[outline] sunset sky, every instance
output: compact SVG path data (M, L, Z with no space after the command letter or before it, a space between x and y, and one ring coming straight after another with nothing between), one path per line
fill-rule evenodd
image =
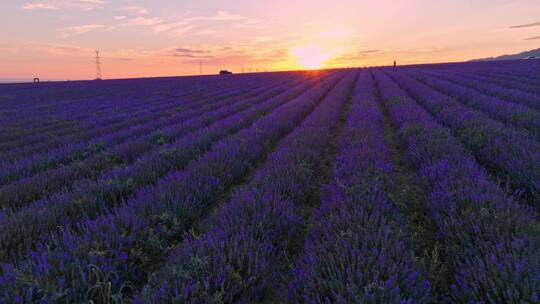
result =
M203 62L203 73L208 74L227 69L234 72L253 71L380 65L390 64L396 59L400 64L457 61L519 52L540 47L540 0L534 0L336 0L332 1L264 0L166 0L162 1L140 0L1 0L0 5L0 79L26 79L34 77L45 79L90 79L95 77L93 58L95 49L102 50L103 78L113 78L199 74L199 62Z

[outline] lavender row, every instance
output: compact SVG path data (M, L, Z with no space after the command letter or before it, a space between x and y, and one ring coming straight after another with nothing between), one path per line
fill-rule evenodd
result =
M62 301L73 302L101 299L105 291L94 288L96 281L87 279L95 267L106 276L110 296L120 296L127 281L136 286L146 280L147 273L158 262L167 246L181 237L199 218L203 217L231 185L239 181L266 155L276 141L287 133L313 109L324 95L334 84L338 75L334 75L294 100L283 105L248 128L215 144L209 152L191 164L183 171L173 173L158 182L155 187L141 189L135 198L128 201L126 205L113 209L110 213L95 220L84 221L79 227L80 234L68 229L54 243L53 249L33 252L31 259L21 264L22 275L2 296L8 301L21 294L32 300L51 300L60 297ZM3 279L12 277L8 267L4 267ZM30 281L30 286L24 287Z
M527 78L518 78L506 75L504 72L494 73L489 73L481 71L473 70L465 70L462 68L456 67L449 70L453 73L460 76L497 85L508 89L512 91L517 90L527 92L538 96L540 93L540 89L537 84L526 83ZM428 70L440 72L447 70L445 69L434 68Z
M22 157L29 156L33 154L42 153L48 150L62 147L65 144L89 140L95 137L126 128L133 124L139 124L145 121L143 117L149 113L159 109L154 109L153 102L166 110L173 111L176 102L172 100L164 104L162 100L149 100L148 103L132 104L133 109L129 108L122 111L112 110L110 111L115 114L101 116L97 114L93 113L94 120L90 126L84 126L79 123L70 128L46 132L39 129L33 131L33 135L29 137L20 137L16 141L8 143L4 145L1 157L2 163L14 161ZM131 113L131 115L126 114Z
M76 120L87 116L91 113L102 111L106 111L112 107L114 103L112 99L100 98L91 99L87 97L79 97L75 100L56 100L54 104L44 105L36 105L32 108L26 109L22 109L15 105L10 108L6 106L2 108L10 111L9 116L3 118L3 121L15 127L12 134L2 134L2 140L8 140L11 136L11 140L19 138L26 135L30 135L33 129L41 126L42 123L48 121L57 123L61 123L69 119ZM118 106L128 105L136 100L125 99L115 101L119 103ZM80 112L74 111L75 105L82 111ZM64 118L55 121L54 118ZM16 96L19 98L25 98L22 96ZM71 113L71 116L66 116Z
M60 136L69 135L71 131L87 128L91 128L102 125L103 123L95 121L96 115L106 122L115 122L114 117L127 117L126 113L118 110L123 109L136 109L146 104L148 106L159 105L163 99L154 97L146 100L140 99L131 100L129 99L123 99L119 101L94 99L95 100L78 103L79 107L74 109L70 107L59 111L55 111L40 113L34 117L35 125L28 126L17 121L17 125L22 128L21 132L11 132L3 135L1 149L3 151L24 145L34 144L47 139L45 135L52 136ZM66 129L61 126L66 122L72 122ZM88 120L88 125L81 125L87 120ZM40 135L39 131L47 132ZM143 112L148 109L142 108Z
M209 98L222 98L228 96L234 96L234 90L228 90L227 87L234 87L234 81L228 81L220 85L215 85L224 82L220 81L218 82L211 82L205 86L206 91L201 91L200 86L196 86L190 87L186 90L181 87L175 88L175 91L179 91L182 93L175 96L171 96L160 94L151 90L147 93L139 92L137 96L118 96L116 101L113 97L107 95L98 99L92 99L74 103L74 107L68 107L59 111L55 111L50 114L40 112L38 118L53 118L57 121L63 121L77 119L82 125L78 126L84 130L96 125L95 119L93 119L93 115L89 116L87 115L97 112L101 113L103 111L93 111L87 108L92 107L100 106L102 103L113 110L113 113L126 115L125 111L118 111L120 108L128 106L133 107L134 103L147 106L152 102L159 104L160 100L173 100L179 98L183 99L188 98L193 101L202 100ZM248 79L246 86L249 84L252 88L262 83L257 81ZM82 119L76 117L81 115L88 118ZM145 88L148 90L149 83L145 83ZM43 127L38 124L39 131ZM33 131L29 127L25 131ZM30 140L25 139L25 143ZM88 121L89 125L84 121ZM207 91L211 93L204 93ZM150 95L148 93L155 93Z
M19 159L14 162L0 165L0 185L25 177L30 176L43 170L81 161L98 153L106 153L107 149L124 142L127 140L133 140L140 136L153 130L160 130L152 132L155 134L145 136L147 140L158 137L162 133L161 129L165 126L177 124L189 118L197 117L207 111L231 104L235 101L244 99L250 96L257 96L259 100L266 98L265 94L272 94L274 89L284 82L261 87L246 93L230 98L208 102L204 101L191 105L188 109L179 111L173 102L172 107L176 110L172 114L166 115L161 111L155 111L144 117L146 122L139 125L131 125L127 128L116 132L106 134L89 141L71 144L52 150L45 154L37 154L24 158ZM292 78L287 81L295 83Z
M524 92L528 94L531 94L537 97L540 96L540 88L536 85L526 84L520 80L512 79L502 79L493 75L493 76L482 74L469 73L462 76L469 78L479 81L487 82L504 88L510 90L510 92L514 92L516 90Z
M48 237L48 233L55 230L59 226L72 226L81 218L94 218L109 208L120 205L141 187L151 185L168 172L182 169L188 162L209 149L213 142L248 125L260 116L299 94L307 89L313 82L307 81L253 108L242 111L230 116L239 107L220 110L205 115L206 121L194 119L186 123L175 130L176 136L185 135L171 144L165 145L161 148L152 150L131 165L107 171L96 181L83 180L75 184L73 192L59 193L49 198L36 202L17 213L13 214L5 213L0 215L0 227L12 227L0 233L0 242L9 245L3 254L7 258L16 260L21 258L39 242ZM206 127L200 127L225 115L225 118ZM191 130L198 131L187 134Z
M105 96L128 95L133 96L135 80L121 82L115 81L109 81L98 83L90 81L66 82L51 82L38 86L31 84L19 84L1 85L0 92L9 96L5 101L9 108L3 109L2 113L8 112L7 115L13 114L10 109L27 112L32 111L37 108L40 111L47 107L60 106L66 106L75 101L81 100L80 88L84 86L85 92L84 98L93 98ZM194 84L192 80L181 79L177 78L176 83ZM155 88L158 82L145 81L147 87ZM160 86L164 85L164 81L159 81ZM165 85L171 84L168 81Z
M490 181L488 175L453 137L448 130L438 125L429 114L420 107L390 79L379 70L375 70L375 76L385 105L402 138L407 144L406 156L417 166L420 176L428 183L427 204L428 215L437 224L439 241L445 245L445 252L453 273L453 283L446 297L446 301L454 303L514 303L537 302L540 289L540 258L537 253L539 248L538 222L534 220L532 211L509 198L494 184Z
M46 152L38 152L28 156L19 158L11 162L3 162L1 166L0 177L1 184L12 182L21 178L28 177L47 169L54 168L62 165L66 165L72 162L81 161L86 158L103 151L106 148L113 146L133 137L137 137L153 129L158 128L163 124L175 124L189 117L188 114L195 115L202 112L216 104L222 103L218 102L207 104L201 103L186 110L164 115L179 106L172 103L171 108L163 110L166 112L156 112L152 111L146 115L140 125L135 124L119 130L115 132L107 133L87 141L68 143L58 148L53 149Z
M533 88L536 87L536 91L540 83L540 79L536 78L535 73L529 73L525 72L524 67L516 66L515 68L493 69L494 68L486 69L474 69L468 70L471 74L484 77L488 77L492 79L496 79L500 81L518 83L529 88ZM456 67L458 69L460 68Z
M504 87L489 82L484 79L480 80L467 74L455 73L428 72L427 75L437 77L465 87L468 87L479 91L484 94L493 96L499 99L508 101L526 106L538 111L540 108L540 96L518 90L513 88L513 85L508 85ZM426 74L425 72L421 71L421 73Z
M84 129L80 122L74 117L45 117L38 118L39 122L36 127L30 127L22 126L23 130L20 132L5 132L4 134L12 139L1 140L0 150L2 153L2 160L8 160L19 158L18 150L23 153L33 147L45 146L49 141L53 142L61 139L64 137L72 137L74 133L80 132ZM111 109L111 115L104 114L104 118L95 115L95 112L90 112L94 118L99 119L99 124L93 124L89 125L86 131L91 130L95 127L115 123L117 123L119 118L126 117L122 113L119 115L117 111ZM142 106L143 103L139 104L133 103L133 107ZM26 156L34 151L30 151L21 155ZM153 102L159 103L157 100Z
M539 85L540 78L537 72L540 65L540 60L513 60L511 61L485 62L475 63L463 63L447 64L433 65L433 67L438 68L460 69L466 71L488 75L492 75L502 79L509 78L515 78L520 80L534 83L535 85Z
M201 97L206 94L200 94L209 91L214 93L224 89L235 87L235 80L213 79L207 78L196 82L192 81L187 81L183 79L172 82L157 81L157 83L162 83L162 86L154 87L151 80L144 80L144 87L132 85L126 88L113 81L107 81L98 86L100 94L94 98L88 89L91 83L80 83L85 89L85 98L80 98L80 86L73 86L75 96L80 99L64 101L64 96L58 96L51 105L44 106L40 103L23 110L17 105L12 106L14 109L6 122L13 122L20 126L23 122L28 122L39 127L39 122L45 118L56 118L60 121L71 119L75 119L79 120L91 113L105 109L126 105L135 102L155 99L157 97L161 99L166 98L179 98L183 96L197 96ZM258 78L253 77L246 79L246 83L257 83ZM44 88L44 85L39 87L35 87L25 92L38 92L40 88ZM165 83L166 92L160 91ZM23 94L18 98L24 98L24 94ZM204 86L205 90L200 90ZM48 87L53 85L45 85ZM27 127L26 130L31 129Z
M112 117L104 116L104 120L92 118L91 126L79 126L82 128L89 129L82 132L75 132L68 130L64 133L68 136L57 138L52 142L45 140L38 144L39 151L49 148L53 143L55 147L74 140L86 140L96 136L102 135L103 131L120 129L126 126L128 126L141 120L141 116L137 116L137 112L134 113L128 109L121 111L113 109L113 113L116 113ZM132 103L130 106L134 108L142 108L139 112L154 112L162 108L166 109L169 108L173 111L181 110L190 105L204 102L204 98L199 98L186 104L186 102L181 100L167 99L168 102L164 103L158 99L154 98L147 98L144 107L137 103ZM30 150L30 152L37 150L34 146L27 147L30 141L26 137L19 140L27 146L15 145L18 147L10 154L19 156L25 151ZM217 93L216 99L227 97L234 97L243 92L248 91L249 86L221 93ZM158 106L151 106L151 101ZM38 138L44 136L37 133ZM5 152L4 157L9 156ZM118 116L118 113L124 117ZM97 130L94 126L98 126ZM48 136L50 134L44 133Z
M147 141L142 141L135 138L123 145L107 150L81 162L79 161L67 166L62 166L58 168L42 172L29 178L23 179L0 188L0 209L9 208L16 210L30 202L62 189L70 190L73 183L79 179L83 178L94 179L104 170L114 166L120 166L130 162L150 148L155 149L159 144L154 142L155 136L146 137ZM244 101L238 106L225 107L224 111L218 111L212 115L203 116L204 119L199 120L191 119L188 125L191 128L183 128L181 132L191 131L201 127L224 115L230 115L276 94L282 90L285 86L281 86L276 91L268 90L265 93L255 90L258 94L257 98L248 101ZM166 136L156 137L161 140L164 145ZM173 125L172 131L177 129ZM157 131L157 135L164 135Z
M9 118L15 113L38 114L46 109L55 107L58 111L71 105L76 106L76 102L90 101L95 98L122 99L146 98L156 96L179 97L184 91L195 90L202 93L209 88L216 89L235 86L239 81L245 83L263 81L289 77L292 73L278 72L276 73L263 73L257 74L235 75L226 78L217 76L193 77L170 77L110 80L97 83L92 81L53 82L39 85L29 84L0 85L0 92L7 107L1 109L2 113L6 113ZM81 87L86 92L81 96Z
M332 178L325 190L321 207L315 210L312 217L315 226L305 239L304 252L297 262L293 270L293 277L289 285L291 301L298 303L431 303L433 299L430 293L429 283L421 276L418 268L414 263L409 239L405 232L405 220L398 209L390 199L387 192L394 181L392 162L390 152L384 141L383 125L383 114L378 110L376 93L372 83L370 73L366 71L361 76L355 89L350 110L341 138Z
M165 99L148 98L147 102L144 106L135 104L132 107L144 109L139 111L142 115L127 109L117 112L124 116L116 116L103 118L103 120L94 118L91 122L93 126L80 125L77 127L83 131L64 130L62 137L57 134L53 141L46 138L34 144L26 144L23 146L19 146L10 153L4 153L4 157L10 156L10 160L18 157L44 151L55 148L61 148L64 144L90 140L103 135L110 131L116 131L144 121L144 112L151 113L163 109L166 116L168 108L168 114L187 109L193 105L199 105L204 104L205 98L193 98L188 96L183 100L177 100L169 98ZM230 90L226 92L218 93L216 99L220 99L228 97L237 97L240 93L249 91L245 89ZM40 136L50 136L47 132ZM155 105L149 102L152 101ZM24 142L26 140L20 139Z
M516 66L515 68L505 69L495 69L480 71L486 74L495 76L501 79L512 79L518 81L535 86L540 85L540 78L537 74L538 64L538 60L535 60L536 65L532 65L532 68L528 68L521 66Z
M459 71L471 74L494 77L503 80L509 80L511 79L530 82L535 82L534 79L538 79L538 73L536 69L539 65L540 61L536 60L532 61L516 61L480 62L456 63L423 65L417 65L412 67L440 71ZM540 84L536 81L536 85Z
M532 138L540 139L540 112L534 110L522 105L509 102L493 97L482 94L476 90L456 85L451 82L431 77L426 77L414 72L410 70L403 70L408 74L412 75L419 80L434 89L450 96L470 107L477 109L487 114L492 118L507 124L529 132Z
M423 84L399 73L391 73L390 75L419 102L424 106L442 123L450 128L465 145L485 167L503 182L508 182L514 189L525 190L529 200L536 204L540 204L540 143L519 132L506 127L502 124L492 120L481 113L470 109L462 105L451 98L435 91Z
M295 237L300 236L303 225L300 210L310 204L316 204L318 189L323 181L317 176L324 164L326 151L357 76L358 71L352 71L334 88L308 118L278 145L276 149L248 183L237 190L230 201L217 211L210 222L214 224L210 231L198 238L186 241L171 256L166 263L164 269L156 274L136 303L165 303L169 302L190 303L206 303L214 301L225 303L239 302L244 303L253 303L260 302L263 293L276 287L280 272L286 272L286 253Z

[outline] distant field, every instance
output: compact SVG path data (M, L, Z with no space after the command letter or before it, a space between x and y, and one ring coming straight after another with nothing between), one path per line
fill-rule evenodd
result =
M537 217L540 204L540 60L527 60L376 68L147 79L0 85L0 303L138 303L540 303L540 224Z

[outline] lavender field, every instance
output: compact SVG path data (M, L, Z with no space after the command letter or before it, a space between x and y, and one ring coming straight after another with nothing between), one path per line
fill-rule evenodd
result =
M489 62L212 76L0 85L0 303L540 303L540 60Z

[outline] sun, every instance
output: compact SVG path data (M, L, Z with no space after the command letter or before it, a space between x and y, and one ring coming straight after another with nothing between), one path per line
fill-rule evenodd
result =
M292 50L292 53L296 58L299 63L306 68L311 69L316 69L321 68L324 64L330 57L320 46L312 44L307 46L301 47L296 48Z

